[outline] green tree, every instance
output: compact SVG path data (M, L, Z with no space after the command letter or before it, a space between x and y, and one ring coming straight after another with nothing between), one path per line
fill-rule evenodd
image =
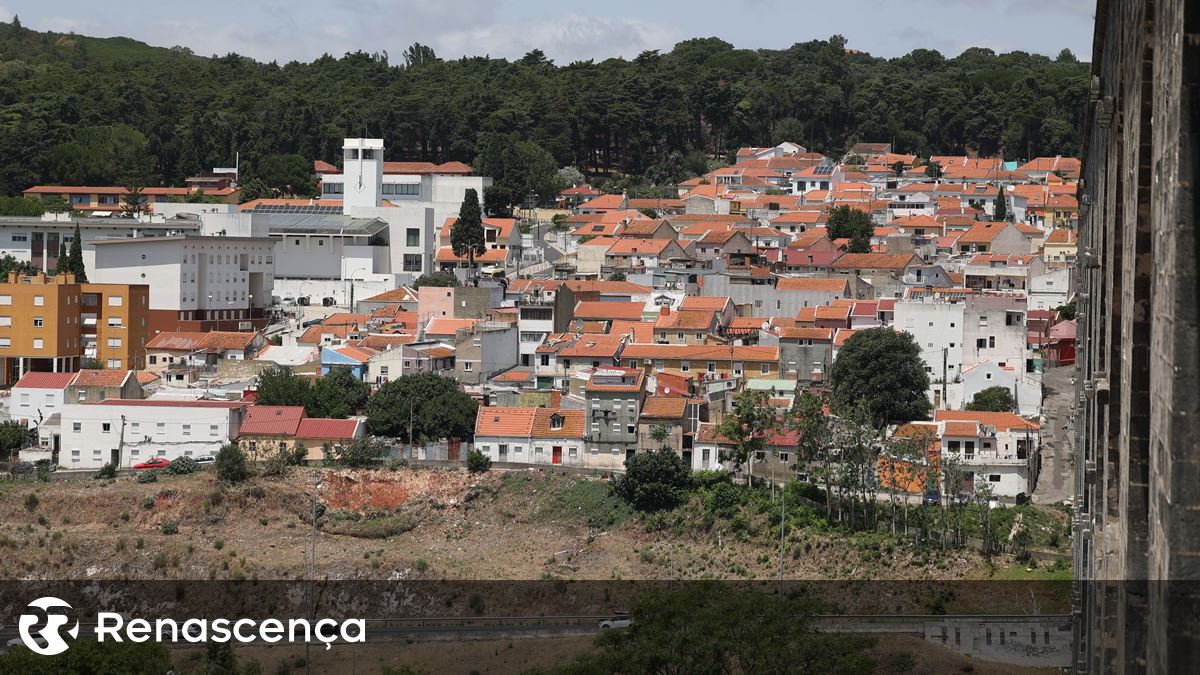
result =
M412 285L413 289L418 289L422 287L457 287L461 285L458 279L454 274L445 272L429 272L423 274L414 281Z
M256 378L257 398L257 403L263 405L286 406L303 406L307 409L312 405L313 389L309 379L295 374L289 368L282 366L273 366L260 372Z
M843 414L861 402L865 406L871 423L878 429L890 423L899 423L926 418L932 406L926 396L929 382L919 348L911 334L886 328L873 328L857 332L846 341L831 369L832 394L831 405L834 411Z
M217 478L221 481L229 483L240 483L250 476L249 470L244 452L234 442L223 446L216 455L214 465Z
M261 178L253 177L240 186L239 202L243 203L259 199L268 198L271 194L271 190Z
M355 414L364 407L370 394L370 386L355 376L348 366L334 366L327 374L316 380L312 387L306 411L310 417L343 419Z
M366 404L367 430L372 434L400 439L406 444L446 438L470 439L473 434L478 403L463 391L455 380L432 373L403 376L382 384ZM412 436L408 431L411 422Z
M991 386L975 393L971 402L965 406L965 410L976 411L1005 412L1015 412L1016 404L1012 391L1006 387L1000 386Z
M60 247L55 266L54 273L56 276L68 272L70 263L69 258L69 252L66 238L60 241Z
M795 398L786 420L787 426L797 432L797 450L799 457L798 465L804 467L811 478L825 485L827 517L831 516L833 490L832 486L837 457L831 444L832 432L829 419L825 412L825 403L823 399L803 390Z
M732 588L713 582L698 582L639 595L630 609L634 621L628 629L605 631L597 641L597 649L577 658L576 662L554 671L576 675L599 673L692 673L708 675L723 673L835 673L841 675L866 675L875 671L875 662L867 651L875 640L818 631L813 615L825 607L804 594L777 595L750 588Z
M77 283L87 283L87 278L86 269L82 253L82 238L79 224L76 222L74 233L70 246L68 271L74 275Z
M634 508L640 511L655 511L671 509L683 502L691 485L690 467L672 450L663 448L636 453L625 460L625 475L616 479L613 486L615 493Z
M83 639L70 642L70 649L55 656L42 656L22 647L9 649L0 655L0 675L52 675L60 673L165 673L173 670L172 660L165 646L151 642L138 643L108 641L102 644L93 639Z
M506 187L493 185L484 189L483 204L484 211L488 217L503 218L510 218L513 214L513 205L517 198Z
M479 151L472 165L477 174L494 177L494 187L506 194L509 203L522 202L530 192L536 194L539 204L552 203L564 186L556 161L550 153L535 142L519 139L516 134L484 132L479 143Z
M830 239L850 238L850 243L847 251L851 253L867 253L871 252L870 239L874 233L874 227L869 213L849 206L842 205L834 207L830 211L827 223Z
M11 456L14 450L37 444L37 434L36 429L25 426L12 420L0 422L0 454Z
M368 468L374 465L377 459L381 458L387 453L387 447L382 440L374 438L358 438L349 444L333 450L333 461L339 465L351 468Z
M931 162L925 166L925 174L927 177L935 180L940 179L943 175L943 169L939 162Z
M906 169L906 165L901 161L897 161L892 164L890 168L893 174L897 177L903 176Z
M993 220L998 221L1008 221L1007 201L1003 192L1000 192L996 197L993 203Z
M5 216L13 216L36 217L41 216L46 210L44 203L40 200L21 197L8 197L0 196L0 215Z
M282 195L301 197L317 197L317 192L312 163L297 154L272 154L263 158L254 169L253 177L259 179L268 188ZM352 189L350 185L346 185L346 189Z
M478 195L475 189L469 187L465 192L464 200L461 205L458 217L452 225L450 235L452 251L457 256L466 256L473 275L475 267L474 257L483 254L486 250L485 232L482 222Z
M403 56L405 67L410 69L425 64L437 62L439 60L433 48L418 42L415 42L404 51Z
M1076 305L1074 301L1060 306L1055 309L1055 310L1063 320L1074 320L1076 317Z
M475 473L481 473L490 470L492 462L488 456L479 450L473 449L468 452L467 459L467 467L470 472Z
M20 275L32 274L34 271L31 265L26 261L21 261L8 253L0 254L0 283L6 282L10 272L15 272Z
M730 441L734 447L730 459L737 470L748 464L752 475L752 463L756 453L765 451L770 436L777 426L777 421L774 413L768 404L768 395L765 391L745 389L734 397L732 410L727 414L717 428L719 434Z

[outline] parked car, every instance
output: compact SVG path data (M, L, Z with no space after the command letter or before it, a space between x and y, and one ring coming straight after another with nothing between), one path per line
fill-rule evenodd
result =
M295 298L290 296L286 296L282 298L281 303L283 305L292 305L296 303Z
M941 496L939 491L935 490L929 490L923 495L923 505L936 506L941 503Z
M967 493L958 493L955 497L955 503L960 506L964 506L969 504L972 500L972 496Z
M133 465L132 469L139 470L161 469L167 467L170 461L162 457L154 457L140 463Z
M196 463L200 465L206 465L215 463L215 455L204 455L193 458Z
M600 628L605 630L628 627L632 623L632 619L628 613L624 612L615 612L613 617L601 621Z
M319 325L325 320L321 318L316 318L318 319L313 319L305 321L300 325L305 328L315 325Z

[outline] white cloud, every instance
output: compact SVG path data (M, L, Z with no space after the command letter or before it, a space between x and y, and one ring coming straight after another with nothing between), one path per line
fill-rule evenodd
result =
M668 49L681 38L678 27L624 18L602 18L573 15L519 26L507 24L484 26L471 30L447 32L435 38L435 49L441 56L454 58L464 54L485 54L496 57L516 58L534 49L540 49L560 65L583 59L601 59L620 56L631 58L648 49Z

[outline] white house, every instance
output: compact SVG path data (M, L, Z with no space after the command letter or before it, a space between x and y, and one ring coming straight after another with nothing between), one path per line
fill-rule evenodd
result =
M26 373L12 388L10 394L9 416L13 420L30 427L38 426L53 415L60 412L65 401L66 388L75 377L75 373L31 372Z
M241 422L245 415L247 403L240 401L119 400L111 399L93 404L66 404L62 407L59 466L68 469L98 469L108 462L124 469L154 457L163 457L170 460L180 457L213 454L238 437Z
M958 460L960 469L963 473L963 492L971 493L982 484L988 485L996 496L1013 497L1021 493L1030 494L1037 477L1040 426L1011 413L939 410L934 413L943 459L951 455Z
M584 433L584 411L541 407L522 407L512 408L488 406L478 409L474 444L476 449L494 461L542 465L595 466L591 454L585 452Z

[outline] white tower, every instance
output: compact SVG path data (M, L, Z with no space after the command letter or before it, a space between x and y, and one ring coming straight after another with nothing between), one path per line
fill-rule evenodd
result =
M367 207L377 207L381 205L383 174L383 154L384 146L383 139L345 138L343 146L343 176L344 180L343 213L349 216L354 208Z

